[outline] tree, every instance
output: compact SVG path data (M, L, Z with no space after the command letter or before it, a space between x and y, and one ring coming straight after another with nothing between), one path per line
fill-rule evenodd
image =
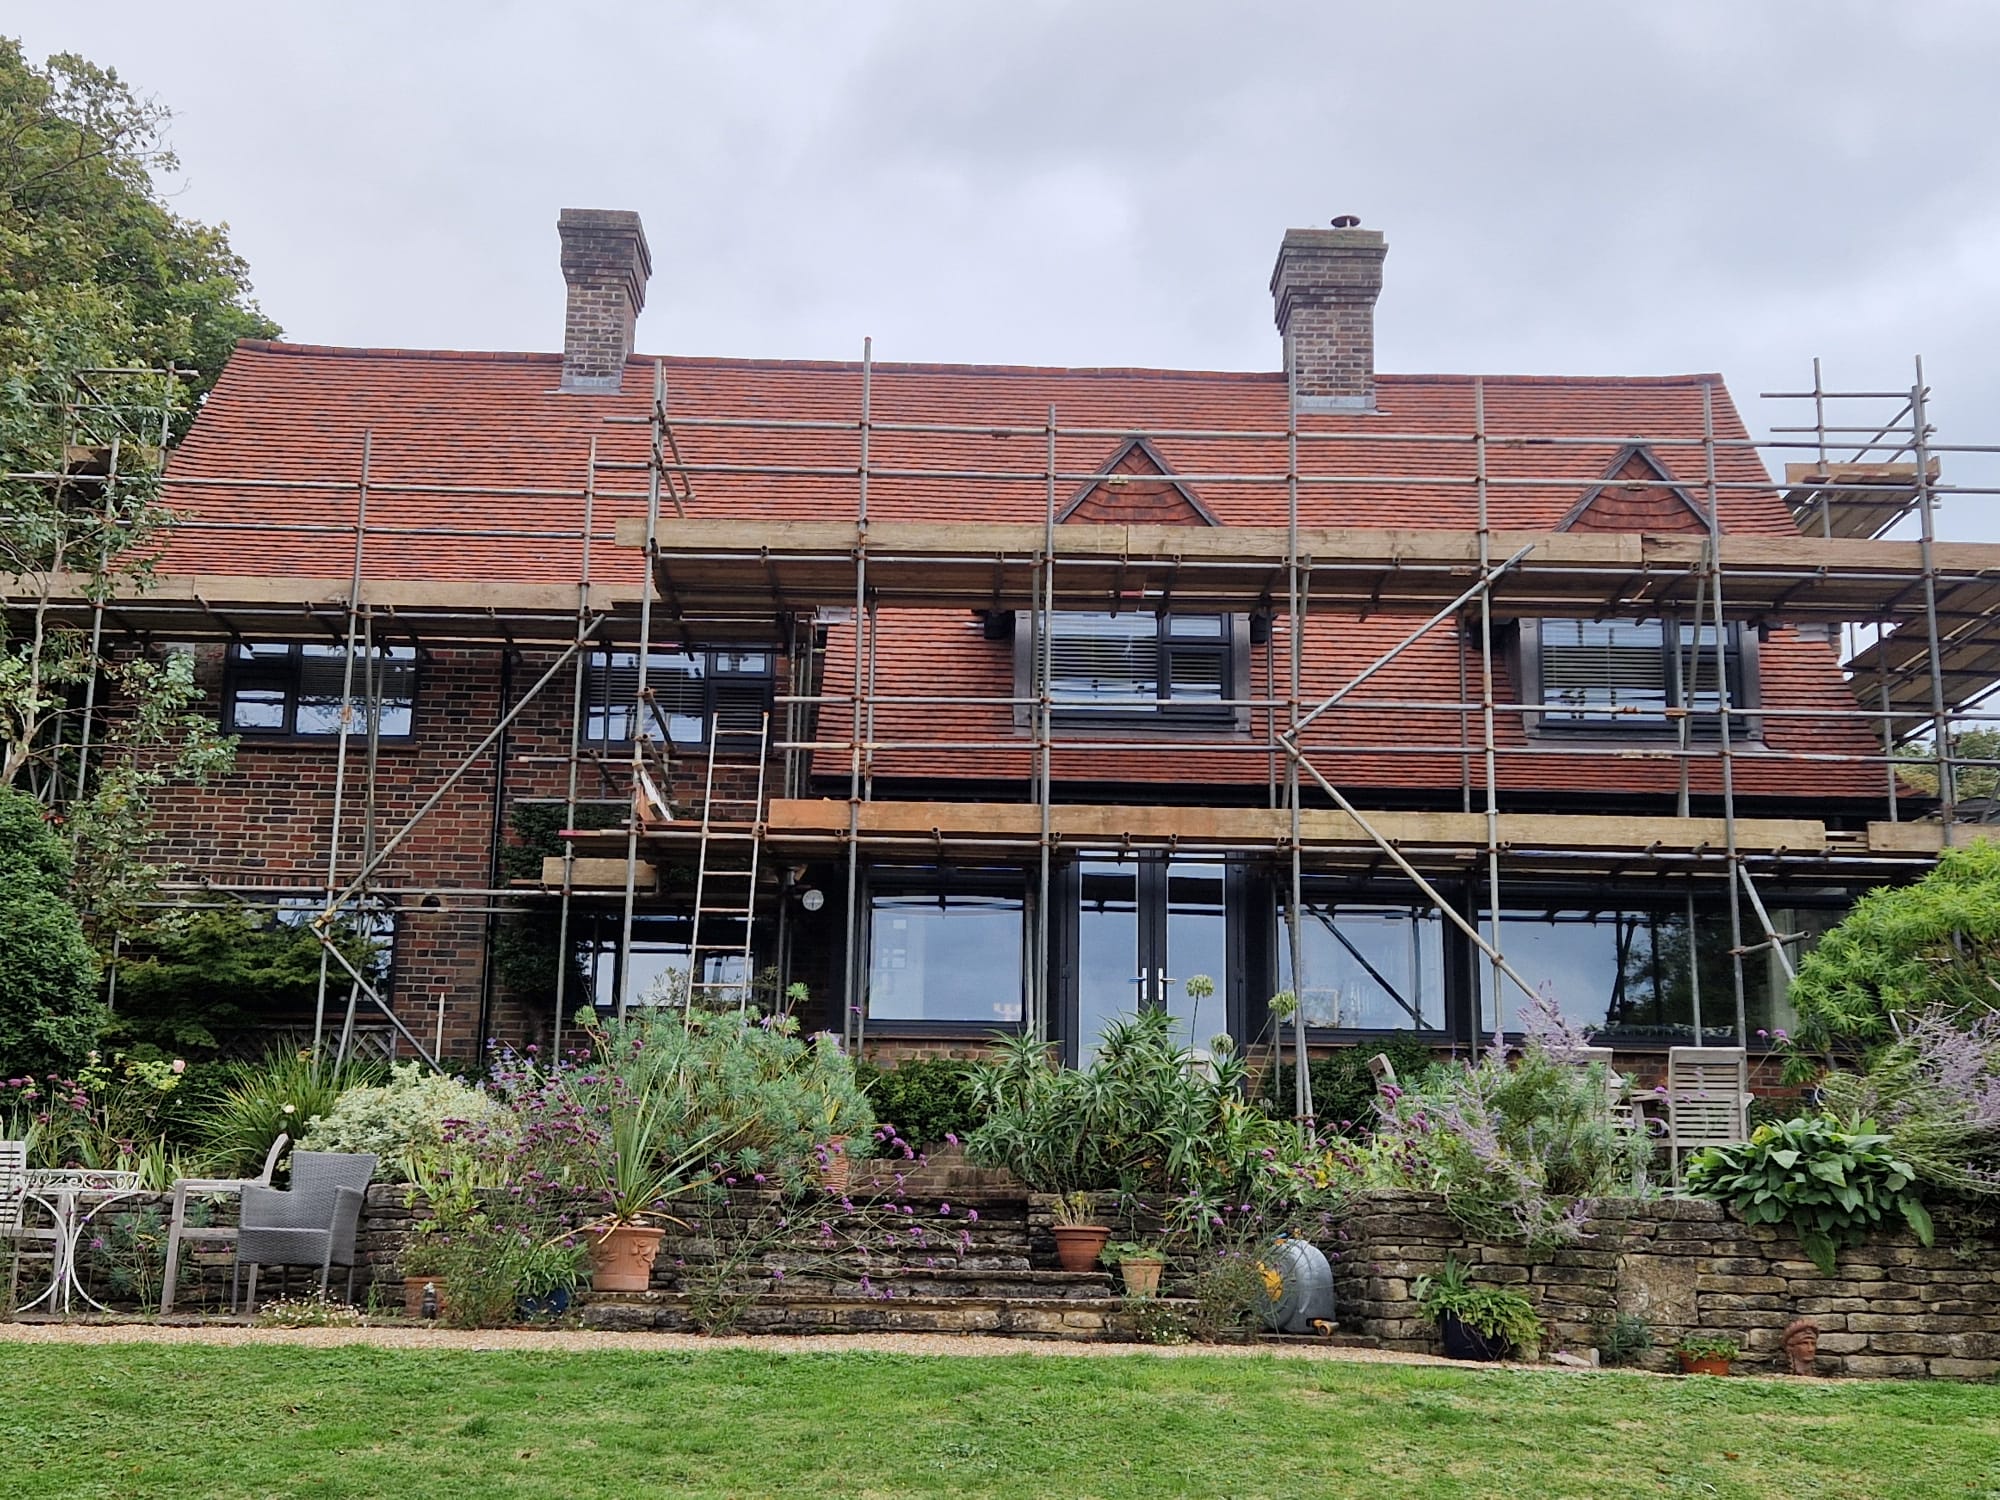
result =
M1969 764L1963 762L2000 762L2000 728L1973 728L1956 731L1948 738L1953 760L1955 802L1994 797L2000 790L2000 765ZM1898 777L1909 786L1936 797L1940 786L1936 755L1935 739L1902 746L1896 751Z
M34 68L16 43L0 37L0 573L8 574L9 618L0 619L0 787L22 788L67 822L74 850L71 885L100 941L135 922L159 875L145 859L150 794L171 780L202 779L227 767L231 748L200 714L191 661L182 654L128 650L96 637L57 607L62 600L106 597L119 585L143 587L170 515L157 478L167 445L189 420L239 337L279 333L250 300L245 264L229 247L226 231L177 216L158 198L153 175L178 166L164 139L169 111L137 95L114 73L67 54Z
M65 841L46 823L43 808L33 797L0 786L0 1077L70 1072L83 1063L102 1019L96 996L98 964L76 912L66 898L71 856Z
M1794 1034L1795 1056L1803 1068L1834 1051L1864 1051L1893 1041L1917 1015L1939 1014L1969 1021L2000 1008L2000 844L1980 840L1945 852L1934 870L1913 885L1877 889L1863 897L1802 963L1790 993L1800 1021Z

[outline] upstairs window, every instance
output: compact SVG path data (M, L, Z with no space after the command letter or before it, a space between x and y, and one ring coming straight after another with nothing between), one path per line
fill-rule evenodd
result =
M774 657L766 651L713 650L698 652L652 652L647 659L647 684L656 713L647 727L651 737L685 747L704 745L718 716L723 730L755 732L773 703ZM639 652L610 650L593 653L586 667L585 738L599 746L630 744L635 735L641 710L638 705Z
M1210 614L1059 612L1052 617L1050 656L1050 693L1058 716L1114 716L1206 722L1230 720L1235 636L1234 617Z
M1722 702L1717 669L1717 627L1712 623L1693 624L1670 619L1600 620L1542 619L1533 633L1538 648L1530 654L1530 667L1537 681L1529 701L1540 703L1539 725L1546 729L1668 730L1686 709L1696 733L1715 733ZM1725 625L1722 636L1724 678L1731 708L1740 711L1745 705L1744 646L1737 626ZM1732 714L1732 729L1741 729L1741 718Z
M416 653L413 647L377 647L372 665L374 698L368 698L370 665L368 653L357 647L351 676L352 696L343 700L343 685L349 681L345 646L240 643L230 648L225 681L223 723L225 731L249 736L329 738L342 733L367 735L372 715L380 738L406 739L412 735L416 686Z

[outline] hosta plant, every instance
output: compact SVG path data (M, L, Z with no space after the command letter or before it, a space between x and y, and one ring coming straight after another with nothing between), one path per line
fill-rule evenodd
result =
M1851 1131L1832 1118L1822 1116L1760 1126L1746 1143L1708 1148L1691 1159L1686 1180L1690 1192L1729 1203L1751 1224L1790 1224L1799 1235L1803 1249L1823 1275L1833 1276L1839 1246L1858 1240L1865 1231L1897 1218L1908 1225L1926 1247L1933 1243L1932 1219L1912 1189L1914 1169L1890 1150L1890 1139L1865 1120Z

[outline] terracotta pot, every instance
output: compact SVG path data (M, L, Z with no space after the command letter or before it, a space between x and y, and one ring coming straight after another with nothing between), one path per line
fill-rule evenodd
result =
M1052 1232L1055 1240L1059 1264L1063 1270L1077 1272L1095 1270L1100 1254L1110 1239L1110 1226L1090 1225L1053 1225Z
M1145 1259L1125 1259L1119 1263L1126 1294L1133 1297L1152 1297L1158 1294L1165 1265L1164 1259L1149 1258Z
M1716 1376L1729 1376L1732 1362L1726 1358L1712 1356L1696 1357L1681 1353L1676 1353L1682 1374L1696 1374Z
M446 1283L442 1277L405 1277L403 1281L403 1303L405 1316L415 1320L423 1317L424 1292L427 1287L435 1288L435 1315L442 1316L447 1306Z
M847 1150L849 1137L843 1135L830 1138L826 1144L827 1158L819 1170L821 1185L827 1193L836 1196L844 1196L850 1190L852 1159Z
M653 1265L665 1230L659 1227L624 1223L602 1231L589 1242L593 1289L602 1292L643 1292L649 1289Z

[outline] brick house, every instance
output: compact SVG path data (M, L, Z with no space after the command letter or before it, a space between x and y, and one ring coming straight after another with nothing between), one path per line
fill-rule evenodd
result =
M1930 854L1872 831L1909 814L1838 655L1838 622L1877 615L1788 559L1806 543L1719 378L1400 375L1375 370L1373 323L1386 246L1355 224L1285 234L1271 283L1283 367L1262 373L635 357L631 334L652 266L636 215L569 211L559 225L568 298L562 355L242 344L170 466L170 501L187 516L162 560L148 638L191 643L220 725L242 737L234 776L165 809L160 850L197 886L254 902L316 906L357 880L390 951L383 998L416 1038L463 1057L485 1036L547 1041L557 1009L656 1002L675 982L804 985L801 1018L878 1052L967 1047L997 1028L1036 1027L1083 1057L1104 1021L1136 1006L1166 1008L1204 1039L1268 1037L1270 995L1295 990L1317 1043L1413 1034L1443 1049L1518 1023L1525 997L1474 937L1627 1053L1784 1025L1784 962L1864 889ZM758 857L751 912L728 872Z

